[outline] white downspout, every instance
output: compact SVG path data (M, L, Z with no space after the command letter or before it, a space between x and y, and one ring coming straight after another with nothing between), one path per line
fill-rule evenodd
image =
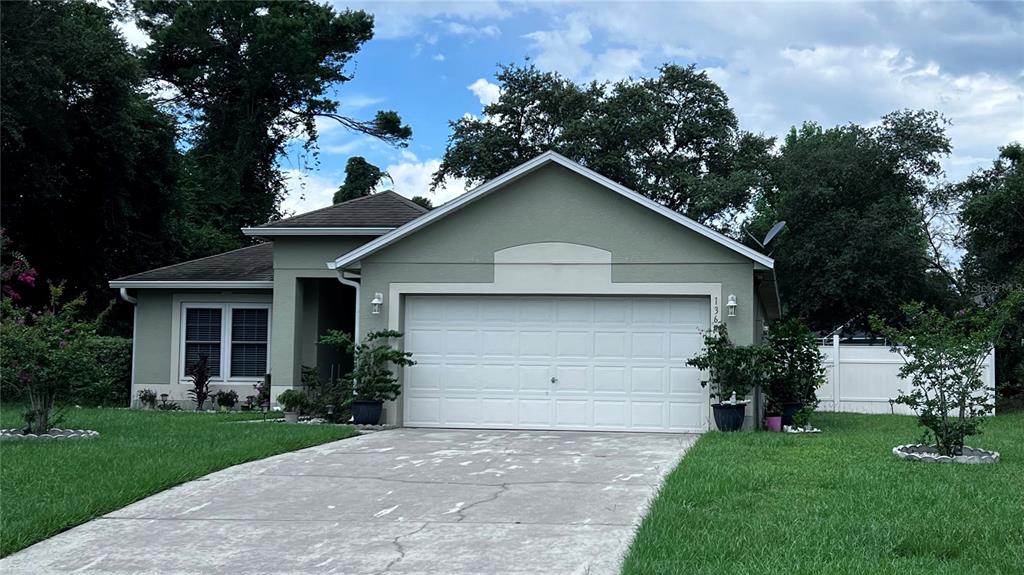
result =
M137 298L129 295L126 288L120 288L119 292L122 299L133 306L133 326L132 343L131 364L130 385L129 408L131 406L136 389L136 371L137 327Z
M360 312L359 308L360 298L360 283L343 277L343 273L339 268L337 276L338 281L343 284L355 288L354 323L354 331L353 338L354 342L358 344L360 340Z

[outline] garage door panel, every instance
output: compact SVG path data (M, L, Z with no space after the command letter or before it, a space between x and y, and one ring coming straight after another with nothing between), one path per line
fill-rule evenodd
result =
M693 431L705 428L709 409L706 390L700 387L700 373L684 362L698 352L702 343L698 329L706 329L710 309L705 298L534 296L407 296L405 303L406 348L418 363L405 371L404 421L409 426L664 431Z

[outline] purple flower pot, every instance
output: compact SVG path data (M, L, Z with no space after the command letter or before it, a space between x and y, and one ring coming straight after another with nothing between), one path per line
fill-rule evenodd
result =
M765 418L765 422L767 430L771 432L782 432L782 416L780 415L778 416L768 416Z

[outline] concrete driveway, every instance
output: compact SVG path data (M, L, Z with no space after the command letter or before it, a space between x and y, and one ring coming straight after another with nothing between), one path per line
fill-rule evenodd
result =
M663 478L697 437L692 435L398 429L365 435L230 468L146 499L40 543L0 561L1 573L212 573L479 574L616 574L636 524Z

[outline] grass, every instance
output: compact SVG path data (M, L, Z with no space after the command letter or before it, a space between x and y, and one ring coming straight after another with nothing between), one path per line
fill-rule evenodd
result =
M100 432L100 438L94 440L44 443L4 442L0 445L0 556L5 556L69 528L181 483L233 465L356 435L352 428L335 426L235 423L247 419L260 418L259 414L214 414L183 412L140 411L119 409L72 409L67 411L62 427L94 429ZM20 410L12 407L0 410L0 427L20 426ZM245 497L232 492L226 497Z
M900 574L1024 573L1024 413L1000 415L987 422L984 435L969 439L968 445L1002 452L1000 464L974 466L926 464L896 460L890 453L896 444L916 442L920 435L913 417L885 415L817 414L813 422L825 432L814 436L760 433L709 433L700 439L668 478L638 530L623 567L624 575L657 574Z

